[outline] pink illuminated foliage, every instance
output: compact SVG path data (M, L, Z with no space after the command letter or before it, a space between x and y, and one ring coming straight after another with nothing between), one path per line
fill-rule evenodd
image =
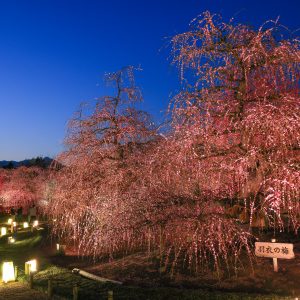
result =
M142 249L158 255L165 268L172 271L177 267L187 267L196 272L200 272L211 266L218 270L227 265L228 269L238 265L241 254L246 252L251 258L251 232L253 227L298 231L300 224L299 190L300 184L299 164L300 142L299 85L299 64L300 58L298 41L286 39L288 32L276 22L268 22L257 30L245 25L223 22L221 17L206 12L192 22L190 31L174 36L171 42L174 63L179 66L183 89L170 102L171 129L160 135L153 127L147 114L136 109L136 105L141 99L140 91L135 85L132 66L108 75L107 79L116 89L116 95L100 98L90 109L83 107L70 122L70 130L66 139L67 149L58 159L64 166L55 181L56 186L50 198L47 212L53 219L53 232L68 243L76 246L80 254L99 256L123 254Z
M171 106L176 134L183 139L199 165L200 176L198 180L200 190L207 189L207 181L214 198L221 200L229 199L232 206L230 212L241 210L239 216L242 221L249 221L251 226L284 226L282 216L286 213L290 223L290 228L297 232L299 228L299 168L300 132L299 103L299 67L300 57L298 40L288 40L283 38L286 33L277 22L268 22L256 31L247 26L223 22L220 17L206 12L202 17L193 21L192 31L173 37L173 47L174 61L180 66L182 78L186 83L186 89L175 98Z
M1 206L5 209L9 210L11 208L17 209L22 207L25 213L33 204L39 206L40 201L42 201L45 195L45 186L46 188L49 173L50 172L46 170L38 167L20 167L16 169L6 170L0 170L0 192Z
M128 238L123 229L131 225L125 223L129 221L125 214L125 209L129 208L128 190L131 183L137 175L132 172L129 166L132 162L132 157L146 150L155 140L155 131L148 114L135 108L142 99L140 91L134 82L134 67L127 67L119 71L106 76L106 81L114 87L116 91L115 96L106 96L99 98L91 108L82 107L69 124L69 133L66 139L67 150L57 158L65 166L56 180L57 184L53 197L50 201L48 213L57 221L52 224L54 229L61 237L77 244L81 253L96 255L115 252L121 243ZM134 160L134 164L139 164L138 160Z

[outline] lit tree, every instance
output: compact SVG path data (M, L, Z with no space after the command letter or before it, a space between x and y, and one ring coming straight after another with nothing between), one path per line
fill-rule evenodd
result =
M5 203L4 192L4 188L7 175L6 176L7 171L3 169L0 169L0 206L3 207L4 207Z
M243 248L251 255L251 250L249 246L250 234L241 227L241 223L250 223L250 228L268 226L283 229L286 224L297 232L299 225L299 189L300 185L299 162L300 125L299 114L299 45L297 40L285 40L279 33L280 28L276 22L269 28L266 24L257 31L244 25L223 22L220 17L206 13L194 20L192 30L176 36L172 39L174 62L179 65L184 88L171 102L173 132L161 141L151 154L145 153L148 160L143 168L145 171L138 186L143 188L139 194L141 205L137 205L137 213L141 208L152 231L153 244L165 253L166 263L171 262L172 268L181 260L197 272L214 260L217 270L222 260L234 266ZM284 213L288 216L288 223L284 224Z
M45 170L37 167L32 167L28 168L23 166L15 169L7 170L2 170L0 176L2 179L2 184L0 187L0 197L1 197L3 206L7 209L12 208L16 209L22 207L26 212L30 206L34 204L39 206L40 201L44 198L45 186L49 174L49 170Z
M50 202L48 213L58 220L53 224L55 232L65 239L78 242L81 253L85 253L97 255L106 251L111 253L123 239L119 236L125 233L119 229L123 226L122 219L117 217L126 203L123 195L133 179L128 167L128 158L146 147L154 138L154 130L148 115L144 112L136 109L136 104L142 100L140 89L134 84L134 67L128 67L106 76L106 81L116 89L116 96L105 96L98 99L92 111L81 109L74 118L70 121L69 134L66 140L67 150L57 159L65 165L57 179L57 186L53 197Z
M176 134L185 146L178 155L185 156L188 152L197 164L194 180L195 188L201 192L208 191L213 199L229 201L232 207L227 211L234 216L237 212L241 221L250 222L250 226L271 226L284 228L283 214L288 214L289 224L297 233L300 223L299 188L300 184L299 163L300 138L299 89L299 66L300 58L298 41L285 39L282 28L275 22L268 22L257 30L245 25L223 22L220 17L206 12L202 17L194 20L191 31L175 36L172 40L174 60L180 67L182 79L186 88L176 96L172 104L173 122Z

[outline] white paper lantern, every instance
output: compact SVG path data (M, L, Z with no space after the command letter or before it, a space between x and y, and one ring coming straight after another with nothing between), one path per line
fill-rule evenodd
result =
M1 236L5 236L7 233L7 228L5 227L1 227Z
M23 225L23 227L24 229L29 227L29 226L28 222L24 222Z
M37 261L38 260L35 259L25 262L25 274L28 275L31 273L36 272L37 270Z
M14 266L12 261L8 261L10 262L4 262L2 268L2 278L3 282L7 283L7 282L11 281L15 281L15 277Z
M8 243L11 244L15 243L15 238L12 237L8 237Z

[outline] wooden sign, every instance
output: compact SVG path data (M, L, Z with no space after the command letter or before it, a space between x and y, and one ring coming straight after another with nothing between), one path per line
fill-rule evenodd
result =
M291 259L295 258L295 255L293 249L293 244L287 243L266 242L255 242L255 255L259 257L277 258L282 259Z

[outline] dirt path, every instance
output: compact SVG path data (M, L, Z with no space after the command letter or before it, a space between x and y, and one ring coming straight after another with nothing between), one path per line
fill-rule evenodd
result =
M0 284L0 300L44 300L48 299L44 293L31 289L25 284L18 282L11 282L13 283L4 284Z

